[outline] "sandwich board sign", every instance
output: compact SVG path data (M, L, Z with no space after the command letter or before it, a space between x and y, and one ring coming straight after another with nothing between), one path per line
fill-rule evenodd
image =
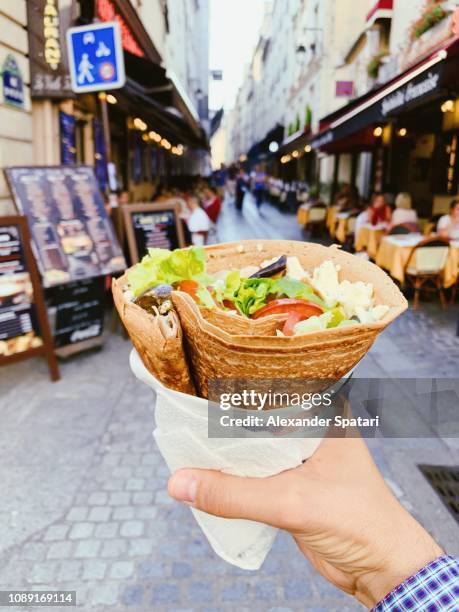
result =
M70 28L67 32L67 43L72 90L76 93L103 91L124 87L125 82L125 70L120 27L117 22L105 22Z

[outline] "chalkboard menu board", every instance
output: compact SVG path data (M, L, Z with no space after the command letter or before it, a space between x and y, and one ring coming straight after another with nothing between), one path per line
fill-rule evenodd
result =
M46 300L53 328L54 344L58 348L100 336L103 332L105 300L105 276L96 278L73 282L51 288L47 290Z
M54 352L37 270L30 247L27 223L23 216L0 217L0 365L13 361L42 354L47 357L51 377L54 381L60 378Z
M84 166L49 166L47 167L17 167L5 169L6 174L17 208L28 218L32 239L32 245L42 277L44 287L49 287L77 280L123 271L126 266L123 254L117 240L110 220L107 216L102 198L92 168Z
M179 208L177 204L153 203L146 204L134 204L122 206L132 264L136 263L147 253L149 248L160 248L172 250L176 248L181 248L185 246L182 223L178 213Z

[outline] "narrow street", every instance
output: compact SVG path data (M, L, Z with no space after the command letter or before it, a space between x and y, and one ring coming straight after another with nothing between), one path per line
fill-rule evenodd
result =
M50 385L44 363L40 359L5 368L0 388L0 409L4 420L0 433L2 504L0 511L0 589L76 589L79 609L100 612L120 610L202 610L341 611L361 609L353 599L337 591L311 569L289 537L281 533L260 572L249 572L232 567L214 555L188 509L169 499L166 490L168 471L152 439L154 398L150 390L133 378L127 363L131 345L119 335L109 335L102 351L80 355L61 364L62 380ZM459 528L417 468L417 463L452 465L458 449L456 439L377 439L368 441L376 461L397 497L452 554L459 553ZM444 317L438 310L424 307L417 314L410 311L385 332L358 368L357 375L373 377L402 376L415 368L419 376L455 376L459 347L452 341L456 309L450 309ZM227 205L218 227L219 239L301 237L294 217L281 214L270 205L262 205L260 218L248 197L242 215ZM443 359L445 343L448 348L448 360ZM429 337L428 351L423 341Z

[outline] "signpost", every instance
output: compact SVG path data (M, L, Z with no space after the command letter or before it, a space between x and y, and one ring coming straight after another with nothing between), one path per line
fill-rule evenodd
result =
M7 216L0 219L0 366L34 356L44 355L47 359L50 376L53 381L58 380L60 376L54 350L38 273L30 245L30 240L26 218L21 216Z
M100 23L70 28L67 32L67 42L72 90L76 93L103 91L124 87L125 82L125 76L124 59L122 47L120 28L117 22L110 23Z
M135 264L147 253L149 248L160 248L172 250L178 248L186 247L183 233L182 222L179 216L179 209L177 204L157 203L151 203L126 205L122 207L131 260L131 264Z

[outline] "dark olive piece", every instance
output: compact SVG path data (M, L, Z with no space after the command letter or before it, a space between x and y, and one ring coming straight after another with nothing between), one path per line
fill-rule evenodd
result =
M287 257L283 254L277 261L270 265L262 269L250 276L250 278L265 278L270 277L285 271L287 263Z

